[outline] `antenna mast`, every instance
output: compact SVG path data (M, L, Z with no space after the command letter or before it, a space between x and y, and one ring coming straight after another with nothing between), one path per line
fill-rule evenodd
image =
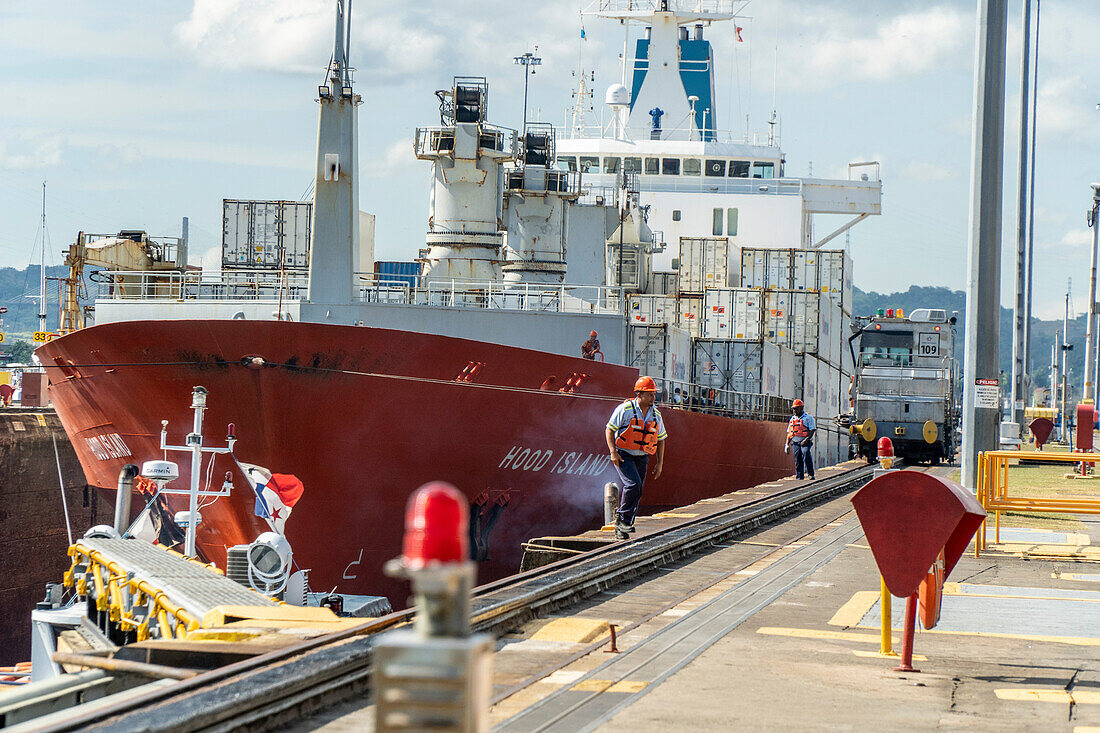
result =
M41 242L40 259L40 287L38 303L38 307L39 330L43 332L47 331L46 320L47 322L46 309L46 211L45 207L46 203L46 181L43 181L42 186Z

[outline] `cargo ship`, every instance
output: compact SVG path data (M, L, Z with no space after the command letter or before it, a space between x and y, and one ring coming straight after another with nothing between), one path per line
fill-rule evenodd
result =
M642 372L656 378L669 437L664 474L647 482L642 506L652 512L790 475L790 460L782 451L790 400L800 395L820 417L819 464L843 459L845 442L827 419L839 412L844 370L838 353L850 315L851 259L823 267L820 246L880 208L881 183L862 166L849 180L788 178L776 138L745 140L717 131L712 52L702 28L734 17L731 3L619 2L600 0L589 11L642 29L630 62L633 88L613 84L606 96L613 123L590 130L580 121L562 131L538 122L516 131L488 122L489 83L481 77L456 77L451 89L439 91L440 124L416 130L412 154L433 167L427 233L413 267L374 266L369 217L358 210L357 110L346 9L338 3L333 57L316 97L320 108L314 193L310 203L226 201L222 270L212 273L188 267L184 246L156 249L155 268L103 271L93 326L66 333L36 351L50 375L50 394L90 482L110 498L124 465L162 457L161 425L171 443L181 444L192 427L192 387L206 388L206 440L233 423L234 455L214 454L199 464L205 487L237 472L239 461L297 477L305 488L284 528L298 567L309 568L313 588L400 598L401 585L382 576L381 565L398 551L407 496L427 480L449 480L469 496L472 512L471 547L482 581L516 571L525 538L587 529L600 521L604 483L615 480L602 433L608 416ZM197 532L198 553L221 565L228 551L270 528L240 474L230 495L204 500ZM853 217L831 235L814 239L814 215L824 213ZM737 323L752 326L738 339L722 328L725 301L741 303ZM187 507L186 496L168 495L161 522ZM595 359L580 358L581 345L595 330L600 346ZM814 302L798 311L783 304L797 296ZM191 467L180 463L180 486L191 481ZM683 125L662 127L660 110ZM671 304L656 314L654 296Z

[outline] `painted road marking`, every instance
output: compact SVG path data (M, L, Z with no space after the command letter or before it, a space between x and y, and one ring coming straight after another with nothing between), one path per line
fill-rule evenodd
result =
M1051 574L1053 579L1081 582L1100 582L1100 574L1060 573L1062 572L1056 572Z
M663 612L661 615L663 616L676 617L681 617L691 612L687 609L674 608Z
M586 679L570 688L571 691L586 692L602 692L606 690L613 684L613 680L591 679Z
M881 640L881 636L877 634L872 635L859 633L782 627L762 627L757 629L757 633L767 635L838 641L849 641L879 644ZM892 643L900 643L899 639L893 638Z
M586 674L583 670L557 670L540 681L547 683L561 685L570 684L575 682Z
M698 517L700 513L672 512L666 512L649 515L653 518L689 518Z
M613 693L617 692L631 694L639 692L649 684L645 681L629 680L623 680L613 685L605 691Z
M1061 703L1065 704L1086 705L1100 705L1100 691L1081 690L1070 692L1046 688L1001 688L994 691L998 699L1016 701Z
M604 620L590 619L578 617L564 617L554 619L539 629L531 636L529 640L574 643L589 643L604 635L609 633L608 622Z
M880 593L876 591L858 591L839 609L829 621L829 625L848 627L858 627L863 618L867 615L879 599Z

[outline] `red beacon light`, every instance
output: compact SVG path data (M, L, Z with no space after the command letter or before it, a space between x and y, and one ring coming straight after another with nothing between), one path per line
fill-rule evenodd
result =
M894 457L894 448L890 437L883 437L879 439L877 446L878 458L883 468L887 470L891 468Z
M887 309L886 312L886 317L889 318L893 318L895 317L895 313L894 309Z
M460 563L468 560L468 509L465 496L452 485L445 482L432 482L421 487L413 494L407 506L402 560L407 569L414 570L438 563Z

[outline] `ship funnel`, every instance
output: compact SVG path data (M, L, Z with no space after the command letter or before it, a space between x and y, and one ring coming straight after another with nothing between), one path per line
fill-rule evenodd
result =
M419 159L431 161L433 167L432 188L423 276L426 281L455 281L458 288L471 281L499 280L501 272L503 162L516 160L518 140L516 131L493 126L487 123L488 85L484 77L455 77L452 89L437 92L440 102L440 127L418 128L413 150Z

